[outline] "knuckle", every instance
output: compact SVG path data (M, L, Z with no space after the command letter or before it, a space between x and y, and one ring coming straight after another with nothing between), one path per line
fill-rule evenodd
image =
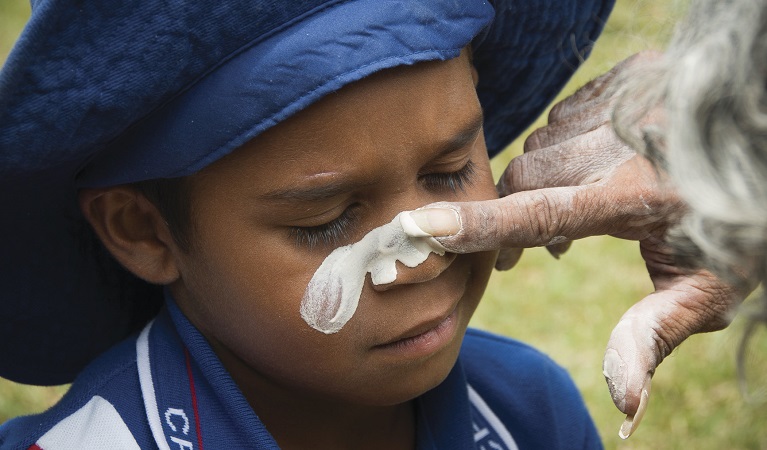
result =
M451 242L463 246L465 250L471 250L475 251L479 249L499 248L504 236L503 210L498 210L498 205L483 204L483 202L471 202L468 209L461 208L462 232L450 238Z
M546 127L542 127L537 129L531 133L525 141L523 147L523 152L527 153L531 151L537 150L543 147L541 137L545 132Z
M527 158L518 157L512 160L509 165L505 174L505 180L506 190L509 190L508 194L524 190L525 181L529 166Z
M571 109L570 102L571 97L554 105L551 109L548 116L548 121L550 124L558 121L562 118L568 115L569 110Z
M496 185L496 191L499 197L504 197L513 193L511 185L511 169L509 164L500 177Z
M536 192L531 195L526 206L529 219L529 230L541 245L549 243L556 235L555 231L559 222L553 203L547 194L540 192Z
M735 288L720 282L714 282L704 286L696 287L698 292L690 303L685 305L695 319L692 323L693 332L702 332L717 331L726 328L730 323L733 317L733 308L735 304L739 303L740 297Z
M726 328L730 323L733 317L733 306L738 303L738 296L735 291L726 285L719 283L708 285L697 285L688 287L676 304L673 313L668 314L663 321L658 323L654 330L657 336L656 341L661 355L665 356L688 337L698 333L717 331Z
M653 330L653 338L655 345L656 364L660 364L674 349L680 343L687 337L685 336L679 336L678 338L676 333L669 334L666 330Z
M614 75L612 70L592 80L582 87L579 91L580 96L585 98L584 100L593 100L601 97L610 85Z

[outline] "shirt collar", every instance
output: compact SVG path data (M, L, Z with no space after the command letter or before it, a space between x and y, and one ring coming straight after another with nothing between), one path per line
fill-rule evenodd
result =
M261 422L202 334L189 322L170 296L166 294L166 307L155 320L146 327L137 341L139 375L146 413L154 437L160 449L217 447L278 449L277 444ZM476 412L469 400L466 377L459 361L440 385L416 399L417 419L417 449L422 450L466 449L475 447L474 428Z

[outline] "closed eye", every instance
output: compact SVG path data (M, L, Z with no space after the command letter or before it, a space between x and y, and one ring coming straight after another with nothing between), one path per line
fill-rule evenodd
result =
M319 246L326 247L336 247L343 241L349 239L349 230L353 228L358 217L359 204L353 204L345 209L340 216L324 224L308 227L294 226L290 228L290 237L295 240L296 245L313 249ZM451 172L420 174L419 178L426 188L434 191L443 192L449 191L453 193L465 192L465 188L473 183L476 174L475 165L470 159L461 169Z
M351 205L345 209L341 215L334 219L324 224L308 227L300 227L298 226L290 227L290 237L294 239L297 246L305 246L312 249L319 245L328 247L333 246L338 246L341 240L348 239L348 231L354 224L357 218L358 205Z
M473 183L475 176L475 165L470 159L462 168L455 172L435 173L423 174L419 176L426 188L437 191L451 191L456 194L458 190L465 193L465 187Z

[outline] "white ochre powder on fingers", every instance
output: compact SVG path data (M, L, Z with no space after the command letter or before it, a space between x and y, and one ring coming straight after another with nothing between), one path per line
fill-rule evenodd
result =
M440 243L419 228L409 215L409 211L399 213L390 223L372 230L356 243L336 249L325 259L312 278L303 296L300 311L302 318L313 328L327 334L336 333L350 320L357 308L367 273L371 274L372 283L376 285L387 284L395 281L397 276L396 260L408 267L416 267L427 259L430 253L444 255L445 249Z

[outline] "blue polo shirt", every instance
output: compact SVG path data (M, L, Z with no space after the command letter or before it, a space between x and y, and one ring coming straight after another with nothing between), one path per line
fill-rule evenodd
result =
M0 448L41 450L107 448L144 449L278 449L277 444L251 408L205 339L170 300L161 313L137 335L122 342L88 366L57 405L42 414L13 419L0 427ZM566 372L545 355L521 342L469 328L458 361L443 383L416 399L417 423L417 448L421 450L597 449L602 447L597 431L576 388Z

